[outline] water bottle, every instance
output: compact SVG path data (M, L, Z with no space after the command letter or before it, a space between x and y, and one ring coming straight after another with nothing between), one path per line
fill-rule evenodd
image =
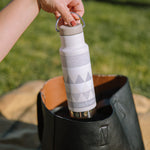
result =
M96 107L96 101L94 88L93 81L91 66L90 58L89 49L88 45L85 42L84 37L83 28L82 24L76 24L78 25L72 27L63 25L59 27L60 36L61 42L61 47L59 51L60 53L63 74L65 86L66 90L68 107L70 112L70 116L73 118L81 119L90 118L93 116L95 107ZM82 20L83 22L83 19L79 16Z

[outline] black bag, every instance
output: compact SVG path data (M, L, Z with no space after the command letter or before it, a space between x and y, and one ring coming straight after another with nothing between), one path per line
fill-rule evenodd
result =
M81 120L77 120L70 118L69 113L67 106L67 100L65 91L65 87L63 77L58 77L51 79L45 83L44 87L41 90L38 95L37 107L38 109L38 123L39 137L42 144L42 149L45 150L144 150L144 147L138 120L137 115L135 108L131 91L127 77L123 76L104 76L94 75L93 77L95 89L96 98L97 102L96 112L92 119Z

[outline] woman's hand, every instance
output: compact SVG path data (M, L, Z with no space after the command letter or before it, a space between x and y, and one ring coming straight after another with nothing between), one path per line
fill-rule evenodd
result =
M81 0L39 0L40 5L42 9L48 12L54 13L57 19L60 15L61 15L65 23L69 25L69 26L73 26L76 25L76 21L74 20L79 20L79 17L76 15L70 13L70 11L74 12L80 15L81 16L83 16L84 12L84 8L83 4Z

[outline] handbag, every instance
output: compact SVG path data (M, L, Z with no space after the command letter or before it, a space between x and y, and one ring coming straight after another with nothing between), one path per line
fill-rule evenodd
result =
M37 99L38 126L38 130L39 136L42 146L42 150L144 150L144 146L141 134L140 128L130 87L129 82L127 77L120 75L112 75L108 76L100 75L93 75L94 86L97 104L94 116L90 119L84 119L80 120L74 119L70 117L69 112L67 105L67 100L63 76L56 77L47 81L42 88L39 93Z

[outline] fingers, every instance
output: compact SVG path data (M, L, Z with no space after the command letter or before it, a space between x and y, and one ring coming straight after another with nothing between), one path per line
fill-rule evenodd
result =
M63 19L63 21L61 18L61 23L59 24L68 24L70 26L74 26L78 23L80 23L80 18L77 16L80 15L82 17L84 13L84 8L83 4L81 0L69 0L68 2L64 3L57 3L57 4L55 8L56 11L54 13L57 19L60 15L61 15ZM79 15L72 14L70 13L71 11L76 13Z
M64 21L70 26L75 26L76 24L75 20L71 14L69 8L67 6L63 5L58 5L57 8L58 11L61 15Z
M68 6L70 10L76 13L82 17L84 13L84 8L83 4L81 0L72 0ZM79 21L79 17L77 15L73 15L77 21L78 19Z
M57 11L55 11L54 14L56 18L56 20L62 15ZM63 20L62 19L61 17L58 23L58 26L60 26L64 24Z
M61 15L58 11L55 11L54 14L57 20Z

